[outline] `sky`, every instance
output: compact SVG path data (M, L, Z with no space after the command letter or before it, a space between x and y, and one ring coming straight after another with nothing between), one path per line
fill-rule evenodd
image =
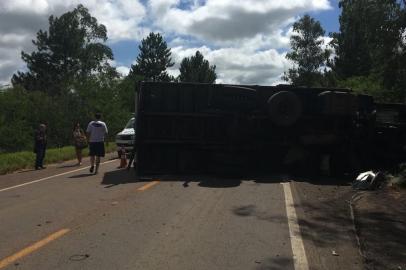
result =
M82 4L89 9L90 14L107 27L108 35L107 45L112 48L114 55L113 64L121 74L126 75L139 54L138 45L151 31L161 33L171 49L174 66L167 71L177 77L181 60L185 57L189 57L199 50L210 63L216 65L217 83L273 85L282 82L281 75L293 64L284 58L289 49L289 38L292 33L292 24L302 16L308 14L320 21L326 32L326 42L328 33L338 31L339 27L338 20L339 15L338 0L89 0L85 1L75 0L0 0L0 86L9 84L11 76L19 70L26 70L25 64L21 59L21 51L30 52L35 49L31 41L35 38L39 29L48 30L48 18L51 14L57 16L74 9L78 4Z

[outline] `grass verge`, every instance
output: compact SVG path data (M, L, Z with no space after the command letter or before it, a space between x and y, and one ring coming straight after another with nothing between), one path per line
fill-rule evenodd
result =
M0 154L0 174L4 174L23 169L33 168L35 161L35 153L28 151L22 151L24 152L8 153ZM71 160L76 158L75 149L73 146L67 146L61 148L47 149L45 158L44 163L49 164L58 162L62 161ZM116 151L116 147L115 143L107 143L106 146L106 153L112 152ZM88 156L88 150L87 148L83 150L83 156Z

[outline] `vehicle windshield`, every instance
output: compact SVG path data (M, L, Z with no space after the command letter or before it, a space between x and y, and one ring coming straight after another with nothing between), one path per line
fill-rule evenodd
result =
M126 129L130 128L134 128L134 126L135 118L133 118L130 120L129 121L126 125L125 127Z

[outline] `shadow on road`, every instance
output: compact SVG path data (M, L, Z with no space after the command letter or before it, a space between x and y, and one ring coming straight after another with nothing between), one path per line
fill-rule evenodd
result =
M170 182L183 182L183 186L187 188L191 182L198 182L199 187L216 188L225 188L238 187L241 183L243 179L238 179L222 178L206 176L180 176L160 175L144 177L140 178L135 175L135 170L131 169L131 170L122 169L105 173L103 178L101 184L108 188L118 185L123 184L139 182L147 182L153 180L165 181Z
M101 184L106 186L104 187L107 188L113 187L117 185L130 183L141 182L136 176L134 170L118 169L117 170L106 172L103 177Z
M267 259L262 262L258 262L259 266L255 269L260 270L265 270L284 269L293 269L294 267L293 259L288 257L278 257L274 258L271 258Z
M241 183L242 182L241 179L220 179L209 178L205 179L201 179L198 185L198 186L202 187L213 188L225 188L238 187Z
M136 172L133 168L129 170L123 169L119 169L105 173L101 184L110 187L121 184L140 182L147 182L153 180L172 182L183 182L183 187L187 188L191 182L197 182L199 187L212 188L232 188L240 186L243 181L251 181L260 184L273 184L291 181L298 182L307 182L316 185L333 185L331 186L342 185L349 186L351 182L348 178L325 178L320 177L316 178L292 176L288 174L260 175L231 176L207 175L149 175L141 177L136 176Z
M80 178L89 177L93 175L94 174L89 173L85 173L83 174L75 175L68 177L72 179Z
M272 222L277 223L281 223L286 224L287 220L286 216L280 216L272 215L272 214L265 211L259 211L255 205L242 205L244 206L233 207L232 212L236 215L242 217L254 217L258 219L259 220Z

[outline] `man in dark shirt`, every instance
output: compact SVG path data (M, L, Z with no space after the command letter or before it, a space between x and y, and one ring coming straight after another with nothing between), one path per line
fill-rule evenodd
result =
M44 165L43 167L43 162L45 155L47 141L46 130L46 125L44 124L40 124L38 128L35 132L34 138L35 142L34 147L34 153L36 153L35 170L41 169L45 169Z

